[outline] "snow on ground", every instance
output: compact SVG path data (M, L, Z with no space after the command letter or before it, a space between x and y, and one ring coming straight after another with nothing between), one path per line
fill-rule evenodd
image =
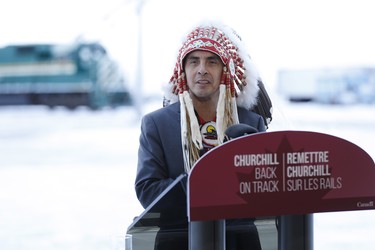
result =
M133 186L136 168L139 127L139 113L130 107L97 111L92 111L82 108L74 111L58 108L53 110L43 107L0 107L0 250L36 249L41 250L84 249L97 250L112 249L121 242L126 231L134 216L139 215L143 210L136 199ZM375 106L327 106L307 104L292 105L283 103L277 111L271 129L295 129L322 132L338 136L353 142L364 149L375 159ZM323 250L372 249L375 244L375 211L370 211L314 214L315 232L315 249ZM154 109L155 104L144 108L144 112Z
M142 210L135 197L133 186L135 174L137 141L139 133L139 123L133 110L128 108L94 112L85 109L73 111L63 109L51 110L41 107L0 108L0 249L111 249L118 237L125 234L127 226L132 222L132 216L139 214Z

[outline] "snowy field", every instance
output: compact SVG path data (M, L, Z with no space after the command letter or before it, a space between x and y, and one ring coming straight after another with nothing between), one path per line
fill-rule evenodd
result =
M113 249L122 242L125 233L134 216L138 215L143 211L135 196L133 186L136 169L136 157L139 133L139 113L130 107L98 111L93 112L84 108L72 111L61 108L51 110L45 107L0 107L0 250L7 250L98 250ZM292 129L316 131L335 135L351 141L364 149L375 159L375 106L327 106L307 104L297 105L285 104L276 110L276 116L271 129ZM375 210L369 211L314 214L315 250L369 250L375 247ZM154 109L155 104L144 108L144 112Z

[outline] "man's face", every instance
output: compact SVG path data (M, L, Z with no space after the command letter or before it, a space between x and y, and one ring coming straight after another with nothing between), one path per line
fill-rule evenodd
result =
M215 99L217 99L219 95L219 87L222 73L223 69L223 64L219 57L215 54L210 52L197 50L190 53L186 56L185 63L185 69L187 84L190 90L190 94L192 98L201 101L205 101Z

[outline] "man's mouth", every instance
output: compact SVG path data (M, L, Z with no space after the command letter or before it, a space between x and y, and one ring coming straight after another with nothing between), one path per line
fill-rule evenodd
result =
M210 82L207 80L197 80L196 83L199 84L207 84Z

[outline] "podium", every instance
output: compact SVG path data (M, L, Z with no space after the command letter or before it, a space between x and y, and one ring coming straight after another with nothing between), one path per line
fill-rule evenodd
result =
M176 227L176 232L188 233L189 249L200 250L218 250L225 249L225 220L240 218L255 218L255 224L260 232L260 236L264 235L263 229L274 236L262 242L262 249L297 250L313 250L313 214L321 212L347 211L375 209L375 164L371 157L362 149L356 145L341 138L325 134L305 131L280 131L254 134L237 138L216 147L198 160L189 175L183 174L140 215L128 229L128 233L132 234L153 226L155 232L164 225L187 225L188 228ZM177 214L166 212L168 216L164 217L157 202L174 192L186 192L187 198L187 216L183 213ZM269 240L277 242L276 246L264 246ZM185 182L187 182L187 190L185 190Z

